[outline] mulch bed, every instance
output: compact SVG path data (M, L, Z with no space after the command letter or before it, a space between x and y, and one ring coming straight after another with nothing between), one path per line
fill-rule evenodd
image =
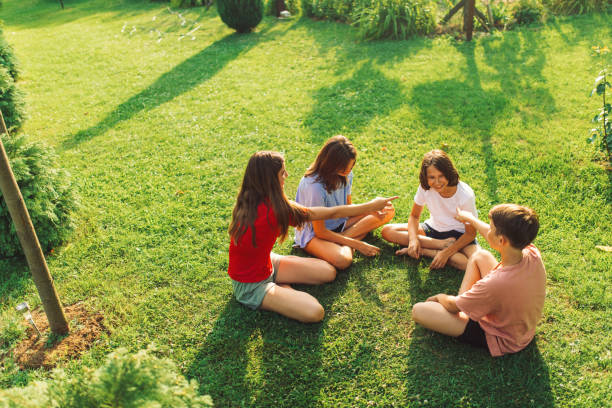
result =
M70 327L70 333L64 337L58 337L53 343L49 339L49 325L45 314L42 309L32 311L32 316L36 325L43 335L40 339L32 326L28 327L25 338L13 350L14 359L21 369L45 368L50 369L54 367L61 361L77 358L84 352L89 349L95 340L103 333L109 333L103 323L103 316L100 312L92 313L86 310L82 303L77 303L63 308Z

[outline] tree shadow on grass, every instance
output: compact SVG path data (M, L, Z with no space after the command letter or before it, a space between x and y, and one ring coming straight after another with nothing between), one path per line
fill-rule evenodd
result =
M9 306L13 306L22 301L26 295L26 290L31 283L31 277L28 266L25 259L17 258L0 259L0 309Z
M224 307L204 343L187 370L186 376L199 380L201 393L211 395L216 406L222 407L253 406L271 407L276 406L310 407L316 404L320 390L327 380L322 374L321 359L323 335L328 319L316 324L303 324L268 311L251 311L231 298ZM295 289L308 291L320 301L326 311L330 310L335 299L345 290L348 277L347 273L341 273L333 284L314 286L293 285Z
M116 107L113 111L98 123L87 129L82 130L68 137L62 144L65 149L73 148L83 142L94 138L123 122L129 120L140 112L151 110L187 92L211 78L230 62L256 45L263 41L269 41L281 34L277 32L267 34L265 30L247 35L235 33L227 36L194 55L159 77L156 81L147 88Z
M310 129L313 134L313 141L321 142L333 135L347 131L358 132L370 122L374 117L386 115L401 106L405 100L399 81L388 78L370 62L366 62L354 72L352 78L337 82L329 87L321 88L314 93L316 104L304 120L303 124Z

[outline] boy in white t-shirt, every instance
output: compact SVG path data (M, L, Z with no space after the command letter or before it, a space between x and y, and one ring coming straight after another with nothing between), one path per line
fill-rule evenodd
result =
M491 253L481 249L471 257L457 296L439 294L413 306L412 315L414 321L436 332L455 337L461 341L480 347L487 348L493 357L520 351L526 347L534 337L536 325L541 320L545 297L546 274L539 250L531 243L540 228L537 215L532 209L514 204L502 204L493 207L489 213L490 225L480 221L469 212L458 209L456 219L474 226L489 243L492 248L500 252L501 262L497 261Z
M427 153L423 158L419 177L420 182L414 200L414 204L407 224L389 224L382 228L381 235L385 240L402 245L407 247L396 251L397 256L406 254L416 259L422 255L433 258L430 268L434 269L441 268L448 264L461 270L465 270L470 256L477 251L478 246L475 240L476 230L470 225L466 226L454 218L456 208L467 211L477 217L474 192L467 184L459 180L459 175L451 160L446 153L440 150L434 150ZM430 218L423 223L419 224L421 214L425 205L430 213Z

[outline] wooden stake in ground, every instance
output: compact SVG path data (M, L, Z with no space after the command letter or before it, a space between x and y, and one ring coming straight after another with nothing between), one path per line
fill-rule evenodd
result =
M442 19L440 24L444 24L448 22L452 16L458 12L463 7L463 17L464 29L467 41L471 41L473 33L474 23L474 17L476 17L481 23L484 29L488 32L490 31L485 15L475 7L475 0L460 0Z
M35 231L21 193L15 179L4 147L0 138L0 188L9 212L14 224L29 267L49 323L49 327L54 334L63 335L69 333L69 326L47 265ZM2 113L0 110L0 134L8 134Z

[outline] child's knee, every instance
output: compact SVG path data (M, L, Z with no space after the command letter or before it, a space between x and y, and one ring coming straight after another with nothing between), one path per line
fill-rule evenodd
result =
M325 315L325 312L322 306L318 303L314 304L306 310L305 314L303 317L302 322L307 323L316 323L322 321Z
M336 269L342 270L348 268L352 263L352 252L349 248L347 251L341 251L336 253L330 261L330 262Z
M381 235L385 240L390 241L392 240L392 237L395 229L393 224L389 224L391 225L384 225L381 231Z
M335 267L331 264L327 262L325 262L325 266L323 266L322 271L321 278L322 276L322 281L325 283L331 282L335 280L337 275L337 271Z
M416 322L417 323L421 323L422 321L424 308L424 304L423 302L419 302L419 303L414 304L412 308L412 320Z

